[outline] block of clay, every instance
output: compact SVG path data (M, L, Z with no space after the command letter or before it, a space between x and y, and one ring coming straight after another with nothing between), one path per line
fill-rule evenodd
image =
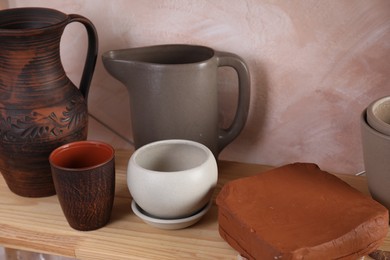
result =
M225 185L217 196L219 231L222 237L245 258L262 260L293 259L354 259L369 254L380 246L388 232L389 216L387 209L377 202L353 188L335 176L319 169L318 165L305 163L296 163L280 167L254 176L242 178L232 181Z

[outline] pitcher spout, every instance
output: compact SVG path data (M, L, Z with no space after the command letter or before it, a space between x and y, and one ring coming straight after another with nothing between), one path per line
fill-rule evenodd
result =
M134 63L130 57L129 53L128 55L129 49L125 49L123 50L112 50L105 52L102 56L102 60L105 68L110 74L112 76L121 82L125 84L129 79L128 71L132 67Z

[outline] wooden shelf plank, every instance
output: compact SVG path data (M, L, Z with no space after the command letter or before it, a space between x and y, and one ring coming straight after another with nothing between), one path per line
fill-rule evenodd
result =
M237 253L218 235L217 208L215 204L207 214L194 226L180 230L161 230L148 226L132 213L130 205L131 199L126 183L126 175L127 163L132 151L118 150L116 154L116 196L110 223L99 230L85 232L73 230L68 224L62 212L56 196L41 198L24 198L11 193L2 178L0 178L0 244L5 247L65 256L80 259L165 259L180 258L185 259L196 258L237 259ZM214 198L224 184L230 180L258 173L270 169L270 166L220 161L219 166L219 180L217 188L214 194ZM368 194L365 178L349 175L336 175L364 193ZM390 251L390 233L380 249Z

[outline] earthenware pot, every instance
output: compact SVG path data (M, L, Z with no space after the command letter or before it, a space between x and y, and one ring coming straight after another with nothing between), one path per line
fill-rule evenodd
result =
M205 46L173 44L107 51L102 57L104 65L108 72L127 87L130 97L130 106L134 142L136 148L155 141L169 139L185 139L195 141L206 145L213 153L217 157L221 150L235 139L244 127L248 115L250 94L250 80L249 71L243 59L236 55L231 53L217 51ZM238 74L238 105L232 125L225 129L218 128L218 86L217 81L218 67L227 66L233 68Z
M54 183L59 201L64 214L70 226L75 229L85 231L94 230L103 227L109 222L112 210L115 193L115 165L114 150L112 146L104 142L87 140L72 142L59 147L50 154L49 160L51 165Z
M87 18L74 14L68 15L56 10L44 8L14 8L0 11L0 170L10 190L19 195L30 197L40 197L55 194L48 158L51 151L61 145L72 141L87 139L87 98L91 80L95 66L97 51L97 36L94 26ZM73 22L79 22L84 25L87 30L89 43L87 56L79 89L72 83L66 75L60 59L60 40L66 26Z

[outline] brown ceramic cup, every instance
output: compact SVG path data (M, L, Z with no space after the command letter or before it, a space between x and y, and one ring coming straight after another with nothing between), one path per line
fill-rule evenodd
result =
M390 210L390 136L384 134L378 131L369 125L367 121L367 109L365 109L361 116L361 132L362 138L363 156L368 185L371 194L373 198Z
M79 141L64 145L54 150L50 155L49 159L51 167L54 184L61 207L66 218L70 226L77 230L85 231L98 229L106 225L109 221L113 205L115 190L115 174L114 149L108 144L96 141Z

